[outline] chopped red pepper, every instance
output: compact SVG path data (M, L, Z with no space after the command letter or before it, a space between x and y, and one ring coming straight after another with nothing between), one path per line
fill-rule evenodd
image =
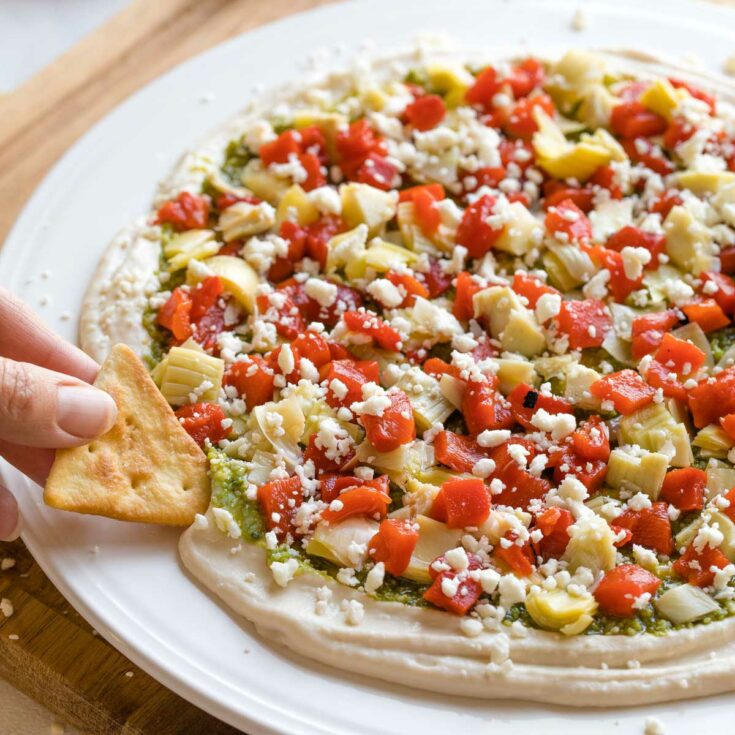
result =
M252 411L256 407L269 401L273 400L274 384L274 372L263 357L257 354L253 354L237 360L226 371L223 378L223 385L236 387L239 395L245 399L248 411Z
M188 405L178 409L175 414L180 423L196 443L203 446L207 438L214 444L228 437L232 431L231 426L223 426L226 416L222 408L217 404L202 402L191 405Z
M637 511L629 508L615 519L614 525L631 531L633 543L649 548L661 554L670 555L674 548L670 519L666 502L654 502L651 507Z
M369 382L378 383L380 379L378 362L374 361L357 361L345 359L331 361L320 373L321 380L326 380L328 385L327 402L334 408L345 407L349 408L351 404L362 400L362 386ZM347 388L345 393L339 384L332 385L332 381L338 381Z
M603 578L593 593L603 614L619 617L634 617L637 612L636 602L645 594L652 596L658 589L661 584L661 580L650 572L635 564L622 564L608 571Z
M646 383L636 371L630 369L626 369L603 377L592 384L589 389L592 394L602 400L608 400L612 402L617 412L626 415L633 413L651 402L655 394L655 389Z
M476 603L482 592L481 584L470 576L471 571L482 566L480 560L471 554L468 570L458 573L451 569L437 573L433 567L434 563L444 561L443 557L439 557L429 568L430 576L434 579L431 587L424 593L423 598L437 607L457 615L465 615ZM452 598L445 595L444 580L454 580L458 577L456 591Z
M682 307L682 310L686 315L689 320L696 323L706 332L714 331L730 324L730 320L724 312L719 304L713 299L701 299L701 300L693 302Z
M623 102L613 108L610 123L611 129L617 135L623 138L634 138L654 136L663 134L668 126L665 119L649 110L639 101Z
M436 127L444 118L446 114L446 106L443 99L437 95L424 95L416 99L404 109L404 114L406 121L419 131L426 131Z
M606 336L612 328L612 320L604 302L593 299L583 300L564 300L561 305L561 309L557 318L560 332L568 336L570 349L579 349L600 347Z
M392 518L382 520L377 533L373 536L369 543L369 556L376 562L383 562L386 571L395 576L400 576L407 568L414 550L419 539L419 532L410 521Z
M703 291L712 297L726 314L731 315L735 312L735 281L729 276L723 273L711 272L705 272L700 275L703 286ZM717 289L712 291L713 286ZM708 287L708 283L713 285Z
M701 587L711 586L714 582L716 572L712 569L723 569L731 563L726 556L717 548L706 546L699 551L691 544L680 558L675 561L673 565L674 572L691 584Z
M512 290L520 296L527 300L529 308L533 309L541 296L545 294L553 294L560 295L559 291L543 282L540 278L521 272L516 272L513 279L512 286Z
M565 242L587 243L592 237L592 229L590 221L582 210L570 199L566 199L547 209L545 220L546 230Z
M536 516L533 530L538 529L544 535L539 542L532 542L533 547L536 554L546 560L553 558L558 559L562 557L570 540L568 529L574 522L574 517L569 510L553 506L550 506Z
M457 276L456 285L456 291L455 300L452 308L452 312L455 317L462 321L468 321L474 317L474 312L473 299L474 295L486 287L479 282L471 273L466 272L462 272Z
M666 311L658 313L653 313L634 318L632 324L632 357L637 360L656 351L663 339L664 334L671 330L679 320L674 311Z
M661 499L669 503L682 512L697 510L702 510L704 506L704 498L707 479L705 471L692 467L670 470L664 480L660 495Z
M498 559L504 563L515 574L522 577L529 576L533 571L535 560L532 548L528 542L518 545L517 540L517 536L512 532L507 532L504 537L504 541L511 543L505 546L502 541L495 547L492 553L494 559Z
M179 231L205 228L208 223L210 207L209 198L184 191L179 194L177 198L166 203L158 210L156 222L160 224L167 223L172 225L175 230Z
M458 472L471 473L473 468L478 461L488 456L486 451L471 437L445 430L438 433L434 440L434 446L436 461Z
M391 501L390 496L377 488L366 486L362 486L346 490L340 494L337 500L341 503L341 507L333 510L331 506L322 512L322 519L329 523L334 523L356 515L366 515L373 518L385 516Z
M457 229L456 238L456 243L466 247L471 258L479 258L485 255L493 246L503 232L504 226L495 227L489 224L487 220L493 214L496 201L492 195L485 194L468 206Z
M388 452L414 440L416 435L415 423L411 404L405 393L399 390L391 390L387 394L392 404L384 410L381 416L364 414L359 418L365 429L368 441L378 452Z
M275 530L279 540L283 540L288 534L294 536L294 529L292 520L294 512L301 504L303 500L303 494L299 477L295 475L286 479L267 482L259 487L257 493L258 501L262 511L266 526L270 530Z
M363 334L372 338L376 345L384 349L392 351L398 351L401 346L401 338L399 333L371 311L346 311L343 316L345 324L349 330Z
M479 527L488 517L491 505L490 495L483 481L477 478L461 478L444 482L432 505L431 514L435 519L445 522L449 528Z
M538 431L538 427L532 423L532 417L540 408L551 414L572 413L573 409L569 401L559 397L539 392L527 384L520 383L510 392L507 398L511 406L514 420L529 431Z
M694 423L697 428L702 428L708 424L718 422L721 417L735 412L735 367L730 367L700 383L687 394L687 399Z

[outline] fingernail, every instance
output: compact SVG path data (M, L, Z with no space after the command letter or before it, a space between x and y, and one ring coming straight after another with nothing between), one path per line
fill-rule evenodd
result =
M0 541L10 542L15 540L19 537L21 528L20 517L16 500L6 488L0 486Z
M113 426L117 413L117 408L112 398L106 393L93 387L63 385L58 388L57 399L57 425L65 432L79 438L93 438L107 432Z

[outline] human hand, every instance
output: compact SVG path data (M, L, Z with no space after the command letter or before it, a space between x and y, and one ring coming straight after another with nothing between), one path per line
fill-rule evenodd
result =
M6 290L0 287L0 455L34 481L43 485L53 462L55 449L85 444L112 427L118 411L110 396L90 385L98 373L99 366L83 352L54 334L21 302ZM20 523L16 501L7 489L0 485L0 540L11 540L17 537Z

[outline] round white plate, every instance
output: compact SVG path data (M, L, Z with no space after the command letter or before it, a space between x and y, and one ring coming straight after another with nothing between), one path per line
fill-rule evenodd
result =
M719 69L726 55L735 51L735 12L707 5L666 0L591 2L412 0L365 0L327 7L265 27L220 46L179 67L131 97L77 143L51 172L30 200L1 253L0 282L22 296L64 336L74 340L81 297L103 248L119 228L146 211L156 182L164 176L181 152L244 105L254 88L282 83L297 77L319 49L331 49L330 66L369 39L384 48L407 43L421 30L444 31L473 47L528 45L532 51L574 46L642 48L675 55L694 54L710 69ZM544 733L641 733L646 717L656 716L665 723L668 732L701 732L731 723L735 695L632 710L571 710L531 704L448 698L392 686L318 666L261 642L249 625L233 617L184 574L176 555L177 531L121 523L59 512L42 506L40 489L6 466L0 472L19 498L25 522L24 540L48 576L79 611L117 648L170 688L220 718L251 733L446 733L521 733L542 726ZM571 18L581 6L588 25L582 33L571 30Z

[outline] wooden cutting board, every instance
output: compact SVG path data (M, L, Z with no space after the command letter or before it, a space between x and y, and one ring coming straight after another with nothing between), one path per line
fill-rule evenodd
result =
M187 58L215 44L277 18L323 4L331 0L137 0L9 96L0 98L0 244L28 197L59 156L92 125L135 90ZM126 659L93 630L63 598L33 560L20 540L10 544L0 543L0 558L14 559L15 566L0 572L0 597L11 601L14 611L8 618L0 611L0 675L58 715L61 720L91 735L229 735L236 732L166 689Z

